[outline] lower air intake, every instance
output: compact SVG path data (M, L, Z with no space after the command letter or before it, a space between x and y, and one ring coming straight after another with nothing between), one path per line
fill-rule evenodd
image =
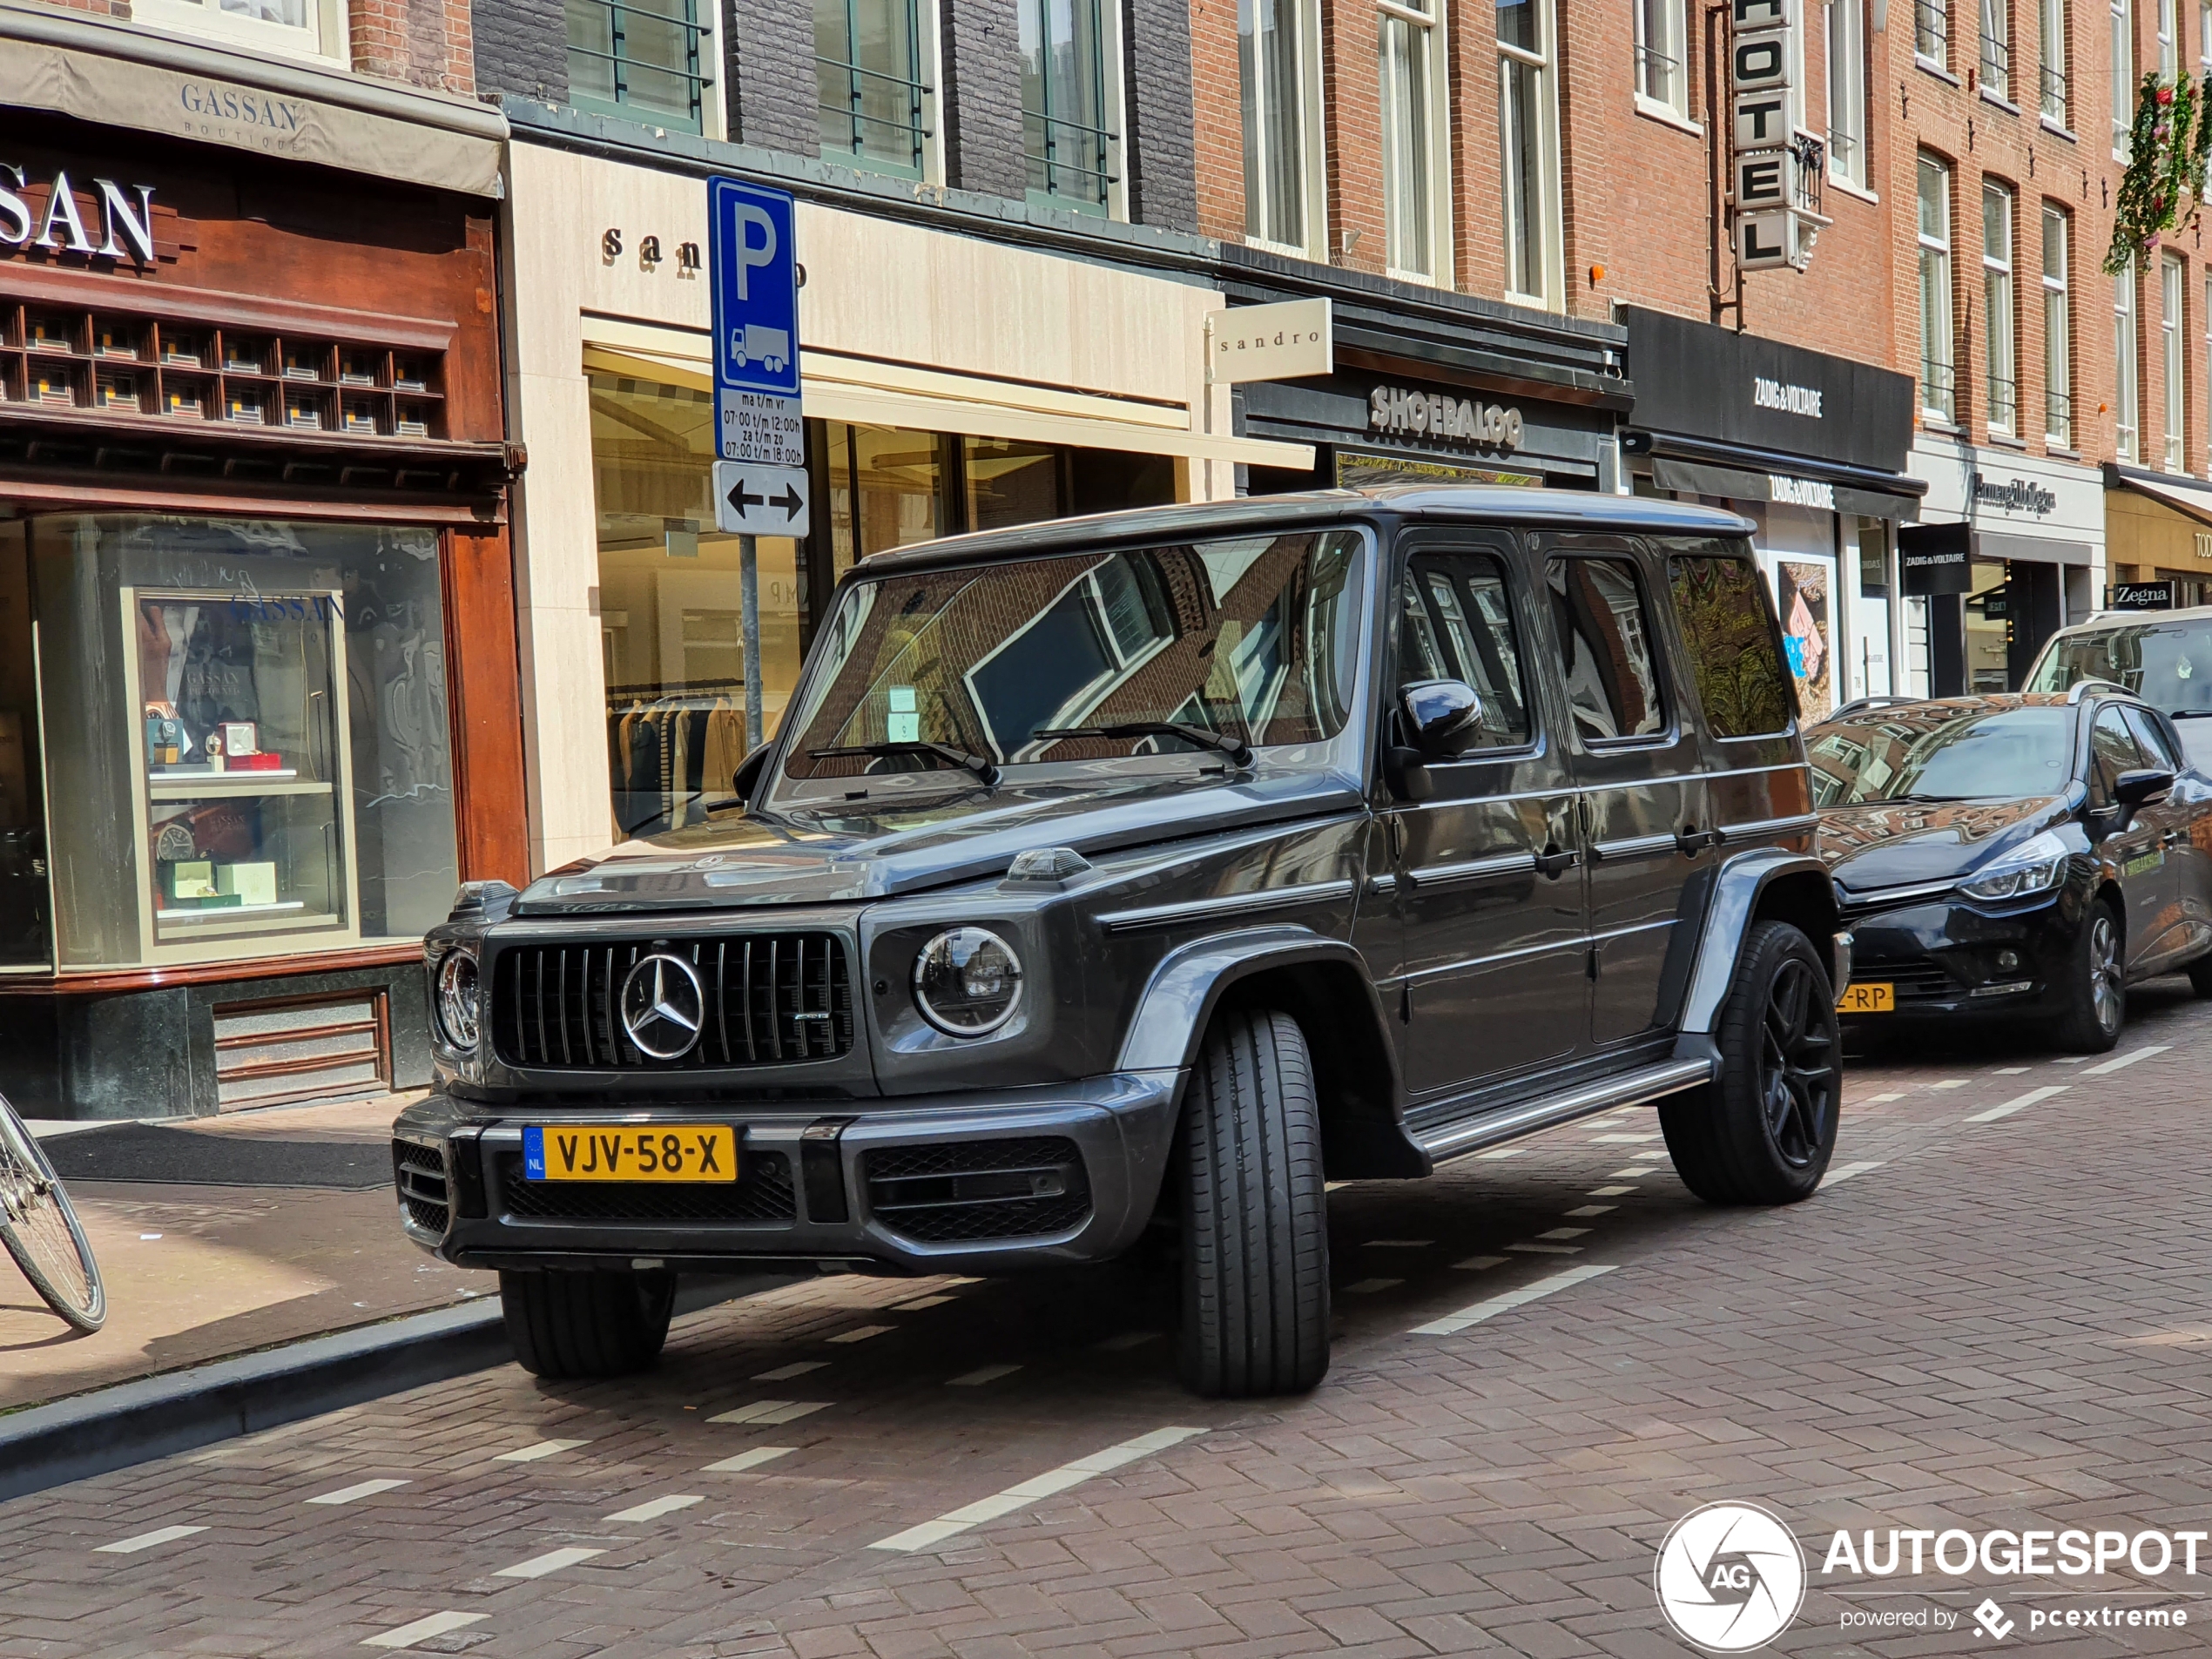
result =
M871 1210L876 1220L890 1231L917 1242L934 1244L987 1242L1059 1234L1080 1226L1092 1213L1087 1176L1076 1144L1062 1136L945 1143L871 1150L862 1165Z

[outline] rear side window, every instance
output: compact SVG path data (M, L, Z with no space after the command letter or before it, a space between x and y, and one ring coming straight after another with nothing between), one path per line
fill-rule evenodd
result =
M1522 746L1532 739L1523 674L1501 562L1479 554L1417 557L1400 591L1399 680L1402 685L1426 679L1459 679L1476 690L1483 704L1481 748Z
M1665 723L1654 657L1651 626L1633 563L1627 559L1583 556L1550 559L1546 567L1546 597L1554 628L1562 676L1577 732L1586 742L1625 739L1662 734Z
M1732 738L1777 734L1787 731L1795 709L1790 683L1777 651L1763 583L1750 559L1722 556L1677 556L1669 560L1669 583L1698 692L1714 736Z

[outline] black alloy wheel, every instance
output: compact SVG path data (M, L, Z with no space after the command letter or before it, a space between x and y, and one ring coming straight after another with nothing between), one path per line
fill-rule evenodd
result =
M1783 961L1770 984L1761 1033L1760 1092L1767 1126L1777 1154L1792 1170L1804 1170L1824 1154L1831 1139L1838 1075L1836 1064L1837 1022L1824 980L1816 980L1817 969L1802 960L1791 956Z

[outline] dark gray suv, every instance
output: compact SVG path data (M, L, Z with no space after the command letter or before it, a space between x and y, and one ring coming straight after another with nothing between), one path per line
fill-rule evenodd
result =
M869 558L840 586L776 738L748 759L706 820L550 873L524 890L475 883L426 944L438 1079L395 1132L400 1209L408 1236L455 1264L496 1268L519 1359L540 1375L605 1375L651 1364L662 1345L678 1271L778 1262L902 1272L989 1272L1114 1258L1154 1231L1178 1244L1184 1376L1200 1393L1243 1396L1310 1388L1327 1368L1326 1179L1426 1177L1440 1163L1608 1109L1655 1102L1676 1169L1711 1202L1782 1204L1813 1191L1832 1151L1841 1090L1834 1002L1849 963L1828 874L1808 850L1815 822L1780 636L1737 516L1649 500L1521 489L1399 488L1153 509L941 541Z

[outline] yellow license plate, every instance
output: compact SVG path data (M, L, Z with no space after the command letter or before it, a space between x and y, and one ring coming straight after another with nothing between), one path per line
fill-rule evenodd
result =
M1837 1005L1839 1014L1871 1014L1893 1012L1895 1005L1893 985L1887 983L1855 983L1847 988Z
M529 1126L523 1130L524 1174L529 1180L642 1183L734 1183L737 1177L736 1130L729 1126Z

